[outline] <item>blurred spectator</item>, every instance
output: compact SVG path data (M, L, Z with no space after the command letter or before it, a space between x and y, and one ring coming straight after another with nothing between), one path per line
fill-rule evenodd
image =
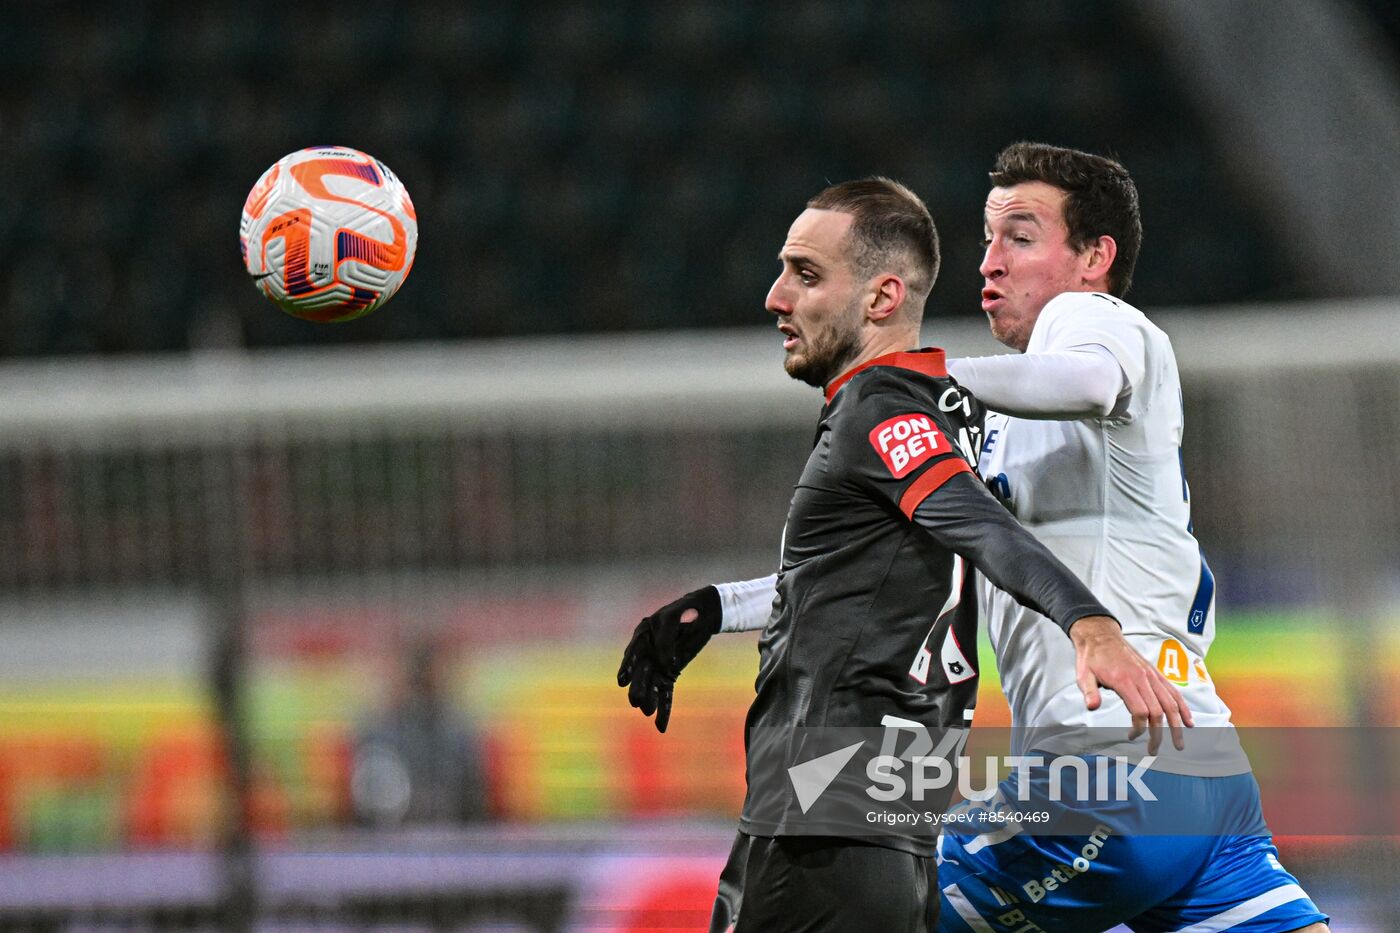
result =
M484 821L489 817L483 758L478 738L467 716L453 703L445 686L452 658L430 640L414 644L400 668L387 709L363 723L356 733L351 783L353 812L357 822L380 827L420 824Z

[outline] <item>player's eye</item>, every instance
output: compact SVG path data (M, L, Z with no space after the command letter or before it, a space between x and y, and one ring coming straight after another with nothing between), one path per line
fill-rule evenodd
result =
M814 285L817 281L817 276L809 270L799 270L798 275L799 278L804 285Z
M978 245L983 249L989 248L991 244L991 236L984 234L978 241Z

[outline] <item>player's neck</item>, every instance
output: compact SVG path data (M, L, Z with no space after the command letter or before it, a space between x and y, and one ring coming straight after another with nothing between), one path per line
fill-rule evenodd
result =
M902 333L881 334L879 338L869 341L860 348L859 352L850 357L823 389L825 393L830 394L830 386L845 379L848 375L878 359L895 354L919 350L918 332Z
M874 360L897 353L919 349L919 332L917 328L901 327L897 329L881 329L874 332L864 344L858 354L845 367L844 372L864 365Z

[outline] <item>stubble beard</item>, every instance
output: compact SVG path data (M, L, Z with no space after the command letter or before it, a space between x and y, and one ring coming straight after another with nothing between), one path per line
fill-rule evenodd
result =
M848 368L851 361L858 355L860 349L859 330L853 326L848 328L833 328L825 332L807 347L807 352L799 356L790 354L784 361L784 368L790 377L817 388L823 388Z
M999 324L994 318L989 321L989 329L992 336L995 340L1003 345L1014 348L1011 336L1009 332L1006 328L999 326Z
M1003 345L1024 354L1029 341L1029 332L1023 333L1015 325L1009 326L999 326L996 320L989 321L990 331L994 339Z

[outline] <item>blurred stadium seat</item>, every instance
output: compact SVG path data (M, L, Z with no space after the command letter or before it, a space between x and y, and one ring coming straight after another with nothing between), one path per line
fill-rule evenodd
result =
M993 153L1014 135L1115 150L1140 178L1153 245L1139 269L1137 296L1146 305L1309 295L1279 266L1267 220L1236 190L1134 18L1113 6L1085 16L1083 5L1062 0L1012 15L967 2L838 4L814 0L760 10L721 1L664 11L632 5L540 4L517 8L421 3L342 11L327 19L277 4L162 6L127 2L90 17L65 4L43 4L9 27L0 74L0 112L25 170L10 210L0 209L0 287L15 296L0 321L0 355L168 350L233 339L253 345L362 341L741 324L759 321L772 249L796 206L823 180L881 171L907 180L928 199L942 228L950 271L973 268L983 174ZM289 150L327 141L356 145L386 160L423 205L423 251L394 312L333 331L282 319L254 300L235 259L233 226L242 195L265 166ZM958 314L971 303L971 282L954 271L932 313ZM1016 69L1002 69L980 52L989 30L1022 47ZM717 246L750 235L768 245L716 265ZM873 46L884 50L878 69L865 58Z

